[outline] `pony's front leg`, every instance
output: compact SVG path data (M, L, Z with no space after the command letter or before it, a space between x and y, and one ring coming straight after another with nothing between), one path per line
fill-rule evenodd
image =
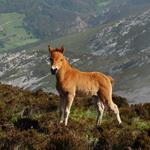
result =
M63 123L64 109L66 104L65 103L66 99L64 98L62 97L64 96L59 95L60 102L59 111L59 119L58 123L61 124L59 123Z
M74 98L74 95L70 94L68 94L66 98L66 103L64 115L65 124L66 126L68 122L68 118L70 113L71 106Z

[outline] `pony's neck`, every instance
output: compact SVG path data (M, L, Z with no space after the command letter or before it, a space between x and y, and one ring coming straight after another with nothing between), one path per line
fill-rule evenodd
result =
M72 68L68 62L65 58L63 58L63 62L61 67L58 71L56 75L56 79L60 81L62 81L64 79L65 75L68 71L72 69Z

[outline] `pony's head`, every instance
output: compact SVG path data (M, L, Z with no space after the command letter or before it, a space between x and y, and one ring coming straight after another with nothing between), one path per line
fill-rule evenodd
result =
M60 48L53 48L49 46L48 47L49 50L51 54L50 58L51 66L51 72L54 76L61 67L64 59L63 55L65 50L64 46L62 45L63 46L59 49Z

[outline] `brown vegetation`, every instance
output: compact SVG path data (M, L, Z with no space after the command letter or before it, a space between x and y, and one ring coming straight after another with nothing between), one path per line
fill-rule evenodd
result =
M13 87L8 85L0 84L0 149L16 149L20 150L24 149L35 150L39 149L64 150L74 150L78 149L84 150L88 149L99 150L111 150L113 149L118 150L122 149L126 150L133 149L139 150L144 149L150 149L150 103L143 104L138 104L129 106L124 98L113 95L113 100L119 107L121 118L123 123L120 126L114 116L110 110L104 113L103 120L104 120L100 126L95 126L96 111L93 103L90 98L82 99L75 99L71 110L71 117L70 115L68 126L60 125L57 124L59 103L58 96L51 93L45 93L40 89L36 91L30 91L21 89L17 87Z

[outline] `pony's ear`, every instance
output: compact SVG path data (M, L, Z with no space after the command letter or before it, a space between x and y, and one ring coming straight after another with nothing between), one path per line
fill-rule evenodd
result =
M61 53L64 54L65 50L64 46L62 45L61 49L60 50Z
M52 47L51 48L49 44L48 47L48 48L51 54L52 54L53 50L54 51Z

